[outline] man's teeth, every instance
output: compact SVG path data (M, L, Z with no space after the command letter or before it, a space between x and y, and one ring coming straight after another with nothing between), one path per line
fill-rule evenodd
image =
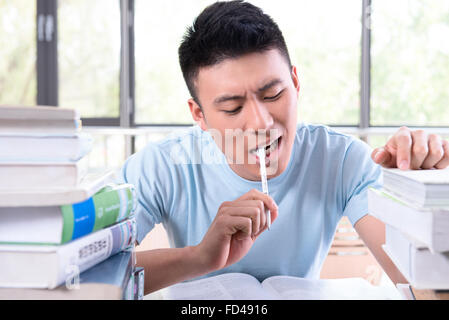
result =
M264 147L263 148L265 149L265 153L268 154L275 150L277 148L279 140L279 138L278 138L271 144ZM258 150L259 149L254 149L249 153L257 154Z
M279 139L277 139L269 146L268 150L266 147L266 153L270 153L276 149L277 148Z

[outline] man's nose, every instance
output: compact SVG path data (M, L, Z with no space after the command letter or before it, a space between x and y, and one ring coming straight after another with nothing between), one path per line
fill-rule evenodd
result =
M271 128L274 124L274 120L266 105L256 99L248 101L247 112L247 117L246 130L253 130L256 132L259 130L267 130Z

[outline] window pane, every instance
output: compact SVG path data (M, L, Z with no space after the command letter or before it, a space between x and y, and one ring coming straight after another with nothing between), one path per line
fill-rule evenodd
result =
M135 93L136 97L136 123L193 123L187 103L190 96L184 81L178 60L178 48L187 27L192 24L194 19L200 11L214 1L194 0L181 1L177 0L154 1L138 0L135 3L135 43L136 85Z
M397 0L395 1L374 1L372 11L372 109L371 118L374 125L432 125L449 126L449 43L448 39L449 31L449 1L419 0Z
M297 67L301 83L299 120L332 124L357 124L359 116L359 67L360 63L361 5L359 0L348 0L343 3L330 0L309 1L303 0L283 0L279 1L265 0L253 0L252 2L274 18L283 32L289 48L292 61ZM136 40L136 123L192 123L191 117L186 102L189 97L179 66L177 53L178 47L187 26L191 25L194 19L203 8L214 1L149 1L137 0L136 5L135 34Z
M362 13L361 1L357 0L336 1L330 0L293 0L289 1L253 0L252 3L259 6L276 21L284 35L293 64L296 65L301 87L300 92L298 120L302 121L335 125L355 125L359 124L360 95L361 11Z
M0 1L0 104L29 105L36 105L36 1L22 0L16 0L14 1Z
M119 117L120 32L120 14L119 1L101 0L59 0L58 5L58 27L59 91L59 105L79 109L82 117Z

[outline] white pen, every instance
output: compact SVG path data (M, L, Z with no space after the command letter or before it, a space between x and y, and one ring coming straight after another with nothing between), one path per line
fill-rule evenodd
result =
M267 176L266 172L265 155L265 148L259 148L257 151L259 157L260 167L260 171L262 186L262 192L267 195L269 195L268 191ZM271 215L270 210L266 210L267 218L267 222L268 230L270 230L271 224Z

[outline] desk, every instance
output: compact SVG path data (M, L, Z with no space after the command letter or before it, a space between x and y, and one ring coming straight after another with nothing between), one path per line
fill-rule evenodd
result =
M442 291L438 290L419 290L412 287L411 286L411 290L416 300L449 300L449 291L447 290Z

